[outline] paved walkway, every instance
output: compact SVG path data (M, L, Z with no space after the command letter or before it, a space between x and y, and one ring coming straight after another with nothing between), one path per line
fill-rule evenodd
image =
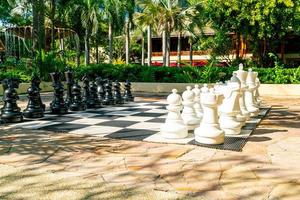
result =
M263 100L274 107L266 119L265 119L246 144L242 152L223 151L188 145L172 145L107 139L41 131L8 130L0 129L0 199L103 199L202 199L212 200L221 199L269 199L273 200L300 199L300 97L281 98L269 97Z

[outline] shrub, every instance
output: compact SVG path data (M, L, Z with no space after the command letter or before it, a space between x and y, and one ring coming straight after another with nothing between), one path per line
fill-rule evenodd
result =
M157 82L180 83L213 83L230 79L233 71L237 70L238 67L225 67L217 66L212 62L203 67L159 67L151 66L151 67L132 64L128 65L122 64L115 65L109 64L92 64L88 66L78 66L80 67L73 66L73 70L75 71L75 77L80 80L85 74L94 75L98 75L104 78L108 78L123 81L127 79L131 80L133 82ZM300 83L300 67L296 68L286 68L277 65L273 68L262 68L254 67L253 70L258 72L261 83L272 83L281 84ZM9 77L15 77L24 82L29 82L33 70L30 67L23 64L13 64L10 62L8 66L4 64L0 65L0 80ZM50 81L47 72L42 77L44 81ZM61 63L59 63L60 66L56 68L63 68ZM53 64L52 66L57 64Z

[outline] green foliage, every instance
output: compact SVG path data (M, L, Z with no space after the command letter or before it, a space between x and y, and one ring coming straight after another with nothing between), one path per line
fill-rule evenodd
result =
M207 66L201 67L184 67L180 68L176 67L150 67L138 65L126 65L122 64L118 65L106 64L94 64L86 66L73 67L76 78L80 80L85 74L98 75L104 78L116 79L120 81L125 81L127 78L133 82L157 82L180 83L214 83L227 80L231 77L233 71L237 70L238 66L224 67L216 66L215 62L211 61ZM296 68L286 68L282 67L266 68L262 68L255 66L246 64L246 67L252 67L254 71L258 72L261 83L274 84L292 84L300 83L300 67ZM12 77L19 78L22 82L26 82L30 81L32 73L35 72L34 68L30 67L30 64L23 61L19 63L15 63L11 61L0 65L0 80L1 80L7 77ZM41 77L43 81L49 81L49 77L48 73L52 72L56 70L61 71L65 70L65 65L60 62L48 62L48 61L43 64L44 76ZM51 60L54 57L48 56L47 59Z
M230 79L233 72L239 68L236 66L228 67L224 67L216 66L215 62L210 62L207 66L201 67L185 67L181 68L173 67L150 67L138 65L120 65L102 64L85 66L81 66L74 69L76 73L77 78L81 78L85 74L96 74L100 76L115 79L122 81L129 79L134 82L158 82L181 83L213 83ZM283 84L300 83L300 67L287 69L278 67L272 68L259 68L255 66L248 65L248 67L253 67L253 69L259 73L259 77L262 83L270 83Z
M16 61L16 59L12 57L10 57L6 59L6 62L0 64L0 80L2 80L5 78L12 77L17 78L23 82L27 82L31 79L31 75L32 71L31 63L26 60L24 60Z
M34 74L38 74L41 78L42 80L49 81L50 79L49 73L56 71L63 71L66 67L66 63L64 58L65 57L60 54L64 52L59 52L51 51L46 53L43 51L42 51L38 53L33 64L33 69L32 73Z

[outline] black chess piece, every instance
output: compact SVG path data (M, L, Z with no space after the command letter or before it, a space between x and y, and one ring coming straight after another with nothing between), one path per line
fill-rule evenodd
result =
M50 75L52 79L54 90L54 98L50 104L50 110L52 114L65 114L68 112L68 108L64 100L64 87L62 83L61 82L61 73L55 72L51 73L50 74Z
M40 94L41 89L40 87L41 79L37 76L33 76L31 83L31 84L35 84L33 85L38 89L39 95L39 100L40 104L43 109L44 112L46 110L46 106L47 105L43 104Z
M67 93L65 102L69 107L72 104L73 100L72 87L74 83L74 74L72 70L70 69L72 68L68 68L68 69L65 73L66 82L67 86Z
M131 82L130 84L129 80L125 80L127 81L124 83L124 95L123 97L124 101L128 102L129 101L134 101L134 98L131 92Z
M27 96L29 100L28 103L27 107L23 112L23 116L27 118L40 118L44 116L44 110L42 102L41 104L41 99L39 91L39 88L37 87L36 78L38 77L34 76L31 81L31 87L29 87L27 91L28 95Z
M94 80L96 80L97 88L97 92L98 96L101 101L103 100L105 95L104 86L104 80L100 77L99 76Z
M90 82L90 77L86 75L84 75L82 79L83 85L83 101L85 104L87 109L88 108L94 108L94 102L92 98L91 99L90 84L89 86Z
M77 83L79 82L74 82L73 87L72 85L72 90L73 100L71 105L70 103L69 109L72 111L81 111L86 109L86 106L82 99L81 92L81 88L79 84Z
M89 86L90 94L90 100L92 103L90 108L101 108L102 106L101 107L101 102L97 93L97 86L94 80L92 79L90 82Z
M113 83L114 93L114 99L116 104L123 104L124 102L124 101L121 94L120 84L117 80Z
M18 88L19 84L19 82L13 79L5 79L7 80L3 81L4 85L3 87L6 88L3 95L4 105L2 109L1 110L0 118L5 122L10 123L15 123L23 121L23 116L21 110L18 106L17 103L17 99L18 101L19 97L17 93L16 88Z
M112 93L112 84L110 80L106 80L105 85L104 83L104 88L105 94L104 99L102 101L104 105L114 105L115 103Z

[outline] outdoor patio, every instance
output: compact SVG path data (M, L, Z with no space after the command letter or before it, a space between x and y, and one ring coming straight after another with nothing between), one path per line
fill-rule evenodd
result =
M272 110L254 132L241 152L236 152L212 149L190 145L178 145L107 139L71 134L15 129L11 130L0 129L0 199L7 199L163 199L267 199L273 200L286 199L299 199L300 189L300 147L300 107L299 96L287 97L262 97L265 103L272 106ZM19 103L23 109L26 105L26 102ZM143 100L156 100L149 97Z

